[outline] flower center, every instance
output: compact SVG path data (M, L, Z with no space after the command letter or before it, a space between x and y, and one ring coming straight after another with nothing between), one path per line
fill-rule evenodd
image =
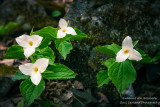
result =
M31 46L34 44L32 43L34 42L30 41L27 43Z
M129 53L129 50L127 49L125 50L124 51L125 54Z
M35 74L36 73L38 72L38 67L34 67Z
M66 32L66 29L62 29L62 32Z

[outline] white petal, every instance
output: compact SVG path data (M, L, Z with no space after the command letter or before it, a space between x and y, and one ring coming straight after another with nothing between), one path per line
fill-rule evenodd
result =
M60 30L58 30L57 37L58 38L62 38L66 36L66 33L64 33Z
M128 54L125 54L123 49L121 49L117 54L116 58L116 62L122 62L126 60L129 56L129 52Z
M35 51L35 48L34 47L30 47L28 48L24 48L24 54L26 57L27 58L32 55Z
M69 34L73 35L77 35L77 34L73 28L71 27L67 27L67 29L66 33Z
M38 71L41 73L45 71L49 63L49 59L45 58L40 58L42 59L38 59L34 64L34 66L38 67Z
M33 64L31 63L25 63L27 64L21 65L20 64L19 69L23 74L27 75L31 75L31 73L33 70Z
M33 84L38 85L39 84L41 80L41 76L40 72L34 72L34 70L31 74L31 82L32 80Z
M61 18L59 22L59 27L62 28L67 28L67 24L66 20L65 20Z
M40 44L43 38L44 37L40 37L39 35L34 35L30 36L32 38L30 39L33 43L33 47L38 47Z
M25 47L29 47L28 41L30 38L30 36L25 34L23 34L23 35L16 38L16 41L20 46Z
M134 49L132 50L131 51L129 55L129 58L127 59L134 60L138 61L142 59L142 57L140 53Z
M122 49L125 48L133 49L133 46L131 37L127 36L123 41L122 45Z

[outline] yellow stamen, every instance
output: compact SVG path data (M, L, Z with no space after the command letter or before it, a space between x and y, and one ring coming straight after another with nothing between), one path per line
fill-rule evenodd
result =
M124 51L125 54L129 53L129 50L127 49L125 50Z
M34 67L34 70L37 74L38 70L38 67Z
M31 46L34 44L32 43L34 42L30 41L27 43Z
M66 29L63 29L62 32L66 32Z

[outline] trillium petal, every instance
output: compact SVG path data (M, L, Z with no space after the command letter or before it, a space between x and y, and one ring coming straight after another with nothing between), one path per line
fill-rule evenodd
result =
M21 65L20 64L19 69L23 74L27 75L31 75L31 73L33 70L33 64L31 63L25 63L27 64Z
M140 53L134 49L132 49L129 55L128 59L133 60L134 60L138 61L142 59L142 57Z
M62 28L67 28L67 24L66 20L65 20L61 18L59 22L59 27Z
M40 37L39 35L33 35L31 36L31 40L33 43L33 47L38 47L40 44L43 38L44 37Z
M58 38L64 38L66 35L66 33L64 33L60 30L58 30L57 37Z
M117 54L116 58L116 62L122 62L126 60L129 56L129 54L125 54L123 49L121 49Z
M29 47L25 48L24 49L24 54L26 57L27 58L32 55L35 51L35 49L36 48L32 47L27 48Z
M45 58L40 58L42 59L38 59L34 64L34 66L37 66L38 67L38 71L41 73L45 71L49 63L49 59Z
M73 28L71 27L67 27L67 29L66 33L69 34L73 35L77 35L77 34Z
M128 36L123 40L122 45L122 49L125 48L133 49L133 46L131 37Z
M23 35L16 38L16 41L20 46L25 47L29 47L28 41L30 38L30 36L25 34L23 34Z
M34 72L34 70L31 74L31 80L33 84L38 85L39 84L41 80L41 76L40 72Z

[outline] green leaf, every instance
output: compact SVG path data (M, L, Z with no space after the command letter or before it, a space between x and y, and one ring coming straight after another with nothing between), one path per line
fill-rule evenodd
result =
M51 66L43 73L42 72L42 77L46 79L52 79L61 80L75 78L76 74L77 73L75 73L70 69L64 65L60 64L56 64Z
M77 35L75 35L67 34L65 38L63 39L67 40L71 40L70 41L84 39L89 38L89 37L78 29L76 28L73 29L76 31Z
M160 58L160 51L157 52L157 53L152 60L154 61L152 62L155 62L159 60Z
M23 47L22 47L18 45L12 45L12 46L8 48L3 58L8 59L15 59L24 58L25 56L24 57L24 52Z
M116 56L116 55L120 50L122 48L118 45L114 43L110 45L99 46L95 47L96 50L103 53L111 55Z
M108 83L110 80L108 76L108 72L105 70L101 70L103 71L99 71L97 74L97 79L98 87L102 86L104 84L108 84Z
M140 41L138 40L134 42L133 43L133 47Z
M45 27L35 32L35 34L36 34L40 36L49 38L53 40L57 40L57 30L54 28L50 26L46 27Z
M15 76L14 74L14 79L18 80L25 79L29 78L29 76L25 75L23 75L21 71L16 71Z
M142 60L141 60L138 62L145 63L154 63L151 57L147 55L144 51L140 49L136 49L141 55L142 56Z
M121 94L122 92L123 91L127 89L131 83L133 83L136 79L136 72L130 61L127 60L123 62L113 62L115 63L110 66L112 67L109 67L108 72L108 74L113 83L116 87L119 93Z
M18 26L18 23L14 22L9 22L6 26L5 28L6 32L7 32L13 29Z
M19 102L17 106L18 107L24 107L24 100L23 100Z
M0 35L4 35L6 33L5 28L4 26L0 26Z
M30 79L26 79L28 80L23 80L25 81L21 82L20 87L20 91L26 102L28 106L38 97L39 97L42 92L44 89L45 84L44 80L41 80L41 81L37 86L32 83Z
M39 51L41 52L37 54L37 57L38 59L43 58L48 58L49 60L49 64L52 65L54 64L55 58L53 50L49 47L45 48Z
M39 47L37 48L41 49L46 48L49 44L50 46L51 42L49 38L43 38L43 39Z
M62 15L61 11L60 11L56 10L58 11L53 11L52 13L52 17L58 17Z
M109 58L108 60L104 61L102 61L102 64L106 66L108 69L115 61L115 59L113 58Z
M67 55L68 54L70 53L70 50L72 50L72 44L66 41L61 41L63 40L59 39L55 41L56 47L56 48L59 52L64 58L65 60Z

